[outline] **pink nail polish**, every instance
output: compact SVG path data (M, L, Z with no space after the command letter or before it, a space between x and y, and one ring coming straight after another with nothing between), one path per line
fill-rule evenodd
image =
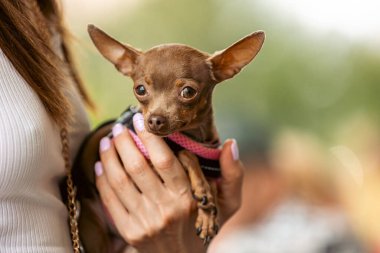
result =
M133 118L134 126L138 131L143 131L145 127L144 124L144 119L141 113L136 113L138 114L135 114Z
M236 140L234 139L232 140L231 151L233 159L233 160L237 161L239 158L239 152Z
M122 124L118 123L115 125L114 126L112 130L113 136L115 137L119 135L123 132L124 128L124 126Z
M103 170L102 163L99 161L95 163L95 173L97 176L101 176L103 174Z
M100 151L103 152L109 149L111 145L110 140L108 137L103 137L100 142Z

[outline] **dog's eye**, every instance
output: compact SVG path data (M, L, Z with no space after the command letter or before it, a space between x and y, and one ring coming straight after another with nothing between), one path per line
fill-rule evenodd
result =
M140 96L144 96L146 94L146 90L144 86L142 85L138 85L135 89L136 94Z
M182 97L186 99L190 99L194 97L196 95L197 91L194 89L188 86L184 87L186 88L183 88L180 94L181 96Z

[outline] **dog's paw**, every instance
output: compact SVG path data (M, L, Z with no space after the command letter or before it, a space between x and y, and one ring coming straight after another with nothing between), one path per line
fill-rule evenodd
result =
M209 210L207 210L199 208L198 210L198 214L195 226L196 228L196 232L199 237L199 238L203 240L204 245L208 245L213 238L215 237L218 232L219 228L217 221L216 211L216 207L213 208Z

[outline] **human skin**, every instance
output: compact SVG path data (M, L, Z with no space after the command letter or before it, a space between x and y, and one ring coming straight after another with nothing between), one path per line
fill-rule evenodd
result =
M154 169L150 166L134 143L133 139L125 129L113 131L114 136L112 140L103 137L100 144L100 152L101 162L96 163L95 170L97 175L96 184L102 200L112 219L118 231L127 243L135 248L141 253L161 252L192 253L207 252L201 240L197 237L195 231L196 203L193 198L188 178L180 162L162 139L146 131L141 123L141 115L134 115L134 125L138 135L148 151ZM220 224L222 224L234 214L240 206L242 181L244 168L239 159L237 146L235 140L227 140L223 146L220 160L221 168L221 178L216 181L218 192L218 199Z

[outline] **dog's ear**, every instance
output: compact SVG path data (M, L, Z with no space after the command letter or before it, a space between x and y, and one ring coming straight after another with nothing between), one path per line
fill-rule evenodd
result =
M208 62L211 64L214 77L216 80L214 81L220 82L227 79L231 78L235 75L257 55L261 48L265 39L265 33L261 31L258 31L247 36L222 51L217 52L212 55L208 58Z
M141 53L140 51L130 46L121 43L114 39L98 28L93 25L88 25L88 32L93 42L101 54L108 60L113 63L118 70L125 75L131 76L133 71L134 65L136 59Z

